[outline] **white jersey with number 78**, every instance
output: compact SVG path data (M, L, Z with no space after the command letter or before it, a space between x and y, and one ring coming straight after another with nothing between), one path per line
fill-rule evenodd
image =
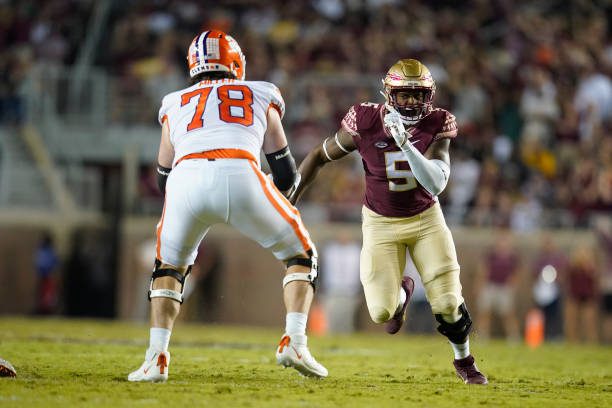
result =
M168 94L163 98L159 116L160 125L167 121L170 131L170 139L175 151L173 166L183 157L190 154L219 149L240 149L250 152L255 158L259 158L267 123L266 117L268 109L273 108L277 110L282 118L284 114L285 105L279 89L272 83L261 81L244 81L229 79L201 81L190 87Z

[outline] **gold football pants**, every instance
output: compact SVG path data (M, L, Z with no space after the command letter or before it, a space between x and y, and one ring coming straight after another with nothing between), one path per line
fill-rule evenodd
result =
M439 204L437 203L428 209L412 217L387 217L379 215L364 206L362 210L362 222L363 244L360 263L360 275L370 316L374 322L379 323L389 320L393 315L398 305L399 293L403 273L406 263L406 251L407 249L420 275L426 291L426 295L434 314L452 315L464 301L461 293L462 289L459 278L460 270L451 233L446 224Z

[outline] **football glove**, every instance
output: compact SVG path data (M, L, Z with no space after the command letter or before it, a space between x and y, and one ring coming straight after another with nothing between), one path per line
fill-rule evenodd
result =
M384 125L387 129L393 138L396 144L400 148L402 148L410 136L410 135L405 129L403 121L401 116L393 107L389 105L385 105L388 111L384 117Z

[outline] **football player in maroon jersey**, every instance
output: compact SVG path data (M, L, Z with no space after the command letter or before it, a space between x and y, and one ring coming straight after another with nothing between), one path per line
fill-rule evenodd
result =
M362 157L366 180L366 188L362 217L363 244L360 265L360 275L370 316L375 323L386 323L386 331L391 334L398 332L405 318L406 307L414 286L412 279L402 277L408 250L423 281L432 310L439 325L437 330L449 339L455 355L454 365L458 375L468 384L487 384L487 379L478 369L469 350L469 334L472 322L463 298L460 280L460 269L451 233L445 222L437 197L444 189L450 174L449 146L451 139L457 136L456 118L448 111L434 107L435 82L426 66L414 59L401 59L391 67L383 80L386 104L363 103L352 106L343 119L339 130L308 154L300 166L301 180L289 200L294 203L313 180L321 167L356 150Z

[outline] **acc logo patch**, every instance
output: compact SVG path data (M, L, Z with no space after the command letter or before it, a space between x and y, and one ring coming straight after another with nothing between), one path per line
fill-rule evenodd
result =
M387 143L383 141L380 141L375 143L375 146L381 149L388 147L388 145Z

